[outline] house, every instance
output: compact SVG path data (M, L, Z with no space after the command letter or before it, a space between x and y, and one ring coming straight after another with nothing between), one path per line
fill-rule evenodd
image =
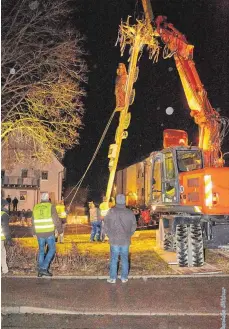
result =
M42 164L37 161L32 164L20 163L16 164L12 169L7 169L4 163L4 156L2 160L1 175L1 184L3 197L6 198L9 194L12 200L15 196L19 200L18 205L18 210L26 209L24 210L32 209L36 203L40 202L40 197L43 192L48 192L51 200L54 203L61 199L62 193L62 184L65 172L64 167L57 158L53 155L51 163L46 164Z
M140 206L147 205L149 201L150 197L150 188L151 188L150 184L151 180L152 165L149 155L140 161L133 164L127 167L117 171L115 179L114 190L114 194L116 195L120 193L124 194L126 197L126 201L127 205L132 206Z

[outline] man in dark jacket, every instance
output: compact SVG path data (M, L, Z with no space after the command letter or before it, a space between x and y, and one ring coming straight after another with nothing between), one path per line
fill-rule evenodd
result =
M36 205L33 210L32 220L33 228L33 235L37 236L39 247L38 270L38 277L47 276L52 276L52 273L49 272L48 269L53 258L55 254L56 249L55 234L55 228L60 235L63 231L61 221L58 216L55 206L49 202L49 197L48 193L42 193L41 198L41 202ZM48 246L48 252L45 256L46 243Z
M12 201L13 207L13 211L17 211L18 200L15 196L14 199Z
M110 248L110 277L106 282L112 283L116 283L117 275L118 259L120 254L122 264L121 281L124 283L128 281L129 263L128 259L129 257L129 248L131 241L131 237L134 233L136 229L136 221L134 213L129 209L126 208L125 203L125 196L122 194L118 194L116 197L116 206L110 209L104 220L104 229L109 238Z
M11 207L11 203L12 201L10 195L9 194L7 198L6 199L6 200L8 203L8 212L10 215Z
M11 238L10 230L9 225L9 216L7 212L8 210L7 208L8 204L5 200L1 200L1 266L3 275L8 273L8 266L6 260L6 254L5 243L10 244L12 243Z

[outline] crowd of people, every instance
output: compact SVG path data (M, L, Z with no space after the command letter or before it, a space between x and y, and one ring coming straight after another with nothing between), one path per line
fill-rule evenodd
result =
M115 283L117 279L118 265L119 255L122 263L121 272L121 281L124 283L128 281L129 263L129 248L131 241L131 237L134 233L137 227L139 214L126 207L126 200L124 194L117 194L115 205L111 205L105 197L99 207L92 201L88 202L91 227L90 242L109 240L110 248L110 273L108 283ZM49 269L51 263L56 251L56 243L59 239L60 244L64 242L64 229L68 212L62 200L57 205L53 205L49 197L48 193L42 193L40 202L34 206L32 213L32 230L33 236L37 238L39 249L37 267L38 277L47 276L53 276ZM6 260L6 253L5 244L12 241L9 228L9 202L2 199L1 212L1 216L2 220L1 224L2 252L2 271L5 275L8 271ZM145 218L148 220L149 214L146 208Z

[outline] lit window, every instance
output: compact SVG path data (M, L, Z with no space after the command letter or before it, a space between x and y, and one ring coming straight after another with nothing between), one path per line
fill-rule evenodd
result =
M21 177L23 178L27 178L28 176L28 170L26 169L22 169L21 172Z
M48 171L42 171L41 174L41 179L44 180L48 180Z
M20 191L20 199L19 197L20 201L26 201L27 199L27 191Z

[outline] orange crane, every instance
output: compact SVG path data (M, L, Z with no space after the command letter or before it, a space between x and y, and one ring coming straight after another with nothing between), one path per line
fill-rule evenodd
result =
M157 61L160 49L159 40L164 44L163 57L167 58L173 56L191 112L190 113L199 128L199 146L188 146L188 137L186 131L168 129L164 131L163 143L164 149L158 152L152 152L150 159L152 169L149 205L152 216L159 218L159 228L158 239L162 248L176 251L179 266L202 266L204 262L204 247L218 247L229 243L229 168L223 167L224 163L221 150L222 141L228 126L228 119L220 117L217 111L213 109L208 99L207 94L201 82L193 60L193 52L194 46L189 44L184 36L171 24L167 22L166 17L158 16L154 21L150 0L142 0L145 16L144 20L137 20L137 24L130 26L129 17L125 23L121 22L119 30L119 38L122 55L127 44L130 48L130 56L128 72L124 71L123 79L117 79L123 83L122 88L117 85L116 94L117 104L122 104L116 108L120 113L119 125L116 132L115 143L110 146L109 159L110 176L106 196L110 197L121 147L122 139L127 137L127 130L130 120L129 107L133 99L133 85L136 80L138 69L137 64L144 47L149 48L149 57Z
M152 168L152 184L150 205L152 214L159 218L159 233L158 238L161 246L165 249L175 250L177 254L177 259L180 266L202 266L204 261L204 247L216 247L229 244L229 168L223 167L224 163L221 148L222 141L228 130L228 119L220 116L218 112L213 109L208 99L207 94L197 72L193 58L194 46L189 44L186 39L171 23L167 23L167 18L159 15L155 20L156 32L164 45L163 54L165 58L173 56L191 112L190 113L199 128L199 147L188 147L188 137L185 131L168 129L164 131L163 150L159 152L153 152L151 156ZM150 0L142 0L148 23L153 20Z

